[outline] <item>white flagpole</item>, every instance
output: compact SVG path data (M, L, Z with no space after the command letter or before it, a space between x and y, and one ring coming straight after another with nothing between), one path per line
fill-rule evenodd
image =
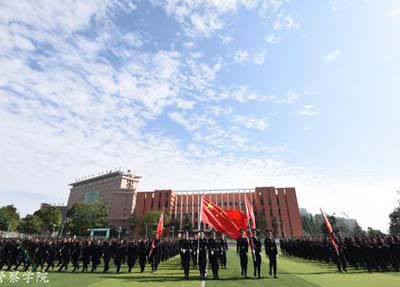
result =
M203 200L203 196L201 196L201 202L199 206L199 211L198 216L199 214L198 221L198 240L197 257L197 264L199 264L199 256L200 240L200 232L201 226L202 210Z

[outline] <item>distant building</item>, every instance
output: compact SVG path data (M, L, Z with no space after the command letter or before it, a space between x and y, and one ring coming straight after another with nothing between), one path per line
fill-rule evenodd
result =
M225 209L233 209L245 212L245 196L248 196L253 205L258 226L271 230L278 236L284 238L303 236L303 231L295 188L258 187L249 189L190 190L182 191L160 190L141 192L136 190L139 177L129 172L116 171L72 183L68 204L69 209L76 202L92 203L98 200L106 205L108 213L108 222L110 226L117 227L129 228L131 214L135 214L137 218L142 218L148 211L159 211L163 210L168 213L175 226L180 229L190 225L193 229L197 229L198 223L200 201L202 196L206 196Z
M108 215L107 219L109 226L129 228L129 219L134 211L136 202L137 186L138 180L140 177L135 175L128 170L127 172L119 171L112 171L104 174L83 179L70 184L71 188L67 206L69 210L75 202L83 202L89 204L93 203L97 201L104 203L106 207Z

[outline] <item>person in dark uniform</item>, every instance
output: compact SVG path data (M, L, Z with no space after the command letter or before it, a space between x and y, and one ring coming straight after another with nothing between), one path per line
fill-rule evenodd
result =
M261 277L261 265L262 261L261 257L262 253L262 246L261 239L257 236L258 231L254 229L253 232L252 242L254 250L254 277L257 277L255 278L260 279Z
M237 255L241 256L240 257L241 272L241 276L247 278L247 274L248 256L248 249L249 245L247 237L245 235L243 230L240 231L240 236L237 240Z
M221 266L223 269L227 269L227 256L228 244L224 234L222 234L220 240L219 238L221 250L220 253L220 262Z
M62 243L60 253L61 253L62 263L58 270L58 272L61 272L63 269L68 270L68 266L70 259L70 241L67 239L65 239ZM36 256L37 260L40 260L38 257L40 256ZM40 261L36 261L38 262Z
M209 259L211 267L213 274L213 278L215 279L219 279L218 270L219 272L219 259L221 251L220 243L216 236L216 234L214 230L212 233L212 238L208 240L209 250Z
M209 248L208 245L208 241L205 237L205 235L203 231L201 231L199 237L198 245L199 249L198 254L198 263L200 274L200 278L201 280L205 280L207 275L207 253Z
M91 255L92 266L91 273L96 272L98 264L99 266L101 262L102 252L102 247L100 243L100 241L98 241L94 243L92 249L92 257Z
M104 267L103 272L104 273L109 271L111 258L113 257L113 247L111 243L111 241L104 241L102 246L103 254Z
M139 244L139 256L140 272L144 272L146 264L146 261L148 253L147 243L146 240L142 239Z
M268 231L267 230L268 235L265 240L264 244L265 246L265 252L269 259L269 275L271 276L273 275L277 280L277 254L278 254L275 240L273 239L272 232Z
M127 250L127 258L128 272L130 273L135 264L137 257L137 246L135 241L131 241L128 243Z
M158 268L158 265L160 261L160 239L158 239L158 235L156 238L151 240L150 242L149 253L149 261L151 265L152 269L151 268L152 272L156 272Z
M114 257L114 264L116 267L116 273L119 274L120 272L121 266L124 259L125 253L125 246L122 240L118 242L114 242L113 244L113 248L114 252L113 251Z
M81 254L81 246L80 242L77 241L72 244L71 256L71 260L73 267L72 273L73 271L74 273L77 269L78 271L80 267L79 263Z
M197 252L198 252L197 248L198 242L197 234L193 234L195 235L191 238L190 239L192 250L191 254L192 262L193 269L197 269L198 265L197 259L198 261L198 256Z
M192 246L191 241L189 237L189 233L185 232L184 238L180 239L179 242L180 251L181 259L181 264L184 271L184 279L187 280L189 279L190 266L190 262Z
M82 265L83 265L81 273L82 272L87 272L90 263L91 253L92 243L89 239L89 241L85 241L82 247Z

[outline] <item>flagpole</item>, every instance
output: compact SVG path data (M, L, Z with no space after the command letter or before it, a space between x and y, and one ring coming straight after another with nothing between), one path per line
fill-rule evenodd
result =
M199 210L198 215L199 213L198 224L198 239L197 256L197 264L199 264L199 256L200 240L200 234L202 213L203 197L202 195L201 198L201 202L199 206Z

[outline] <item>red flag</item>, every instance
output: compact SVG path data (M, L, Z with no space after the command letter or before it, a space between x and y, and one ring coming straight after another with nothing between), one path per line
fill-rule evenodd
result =
M159 220L157 227L156 233L158 238L160 238L162 236L163 232L163 213L162 213Z
M245 196L245 200L246 208L247 215L248 217L251 221L250 225L251 229L256 229L256 226L254 212L253 207L247 196Z
M236 240L240 235L240 229L242 225L240 222L240 226L233 220L230 218L228 213L223 209L210 200L203 196L202 202L201 215L201 221L206 224L213 226L216 230L222 233L226 234L231 238Z
M339 254L339 248L335 240L332 227L327 217L322 210L321 208L320 210L322 215L329 234L331 244L333 245L337 254Z
M231 220L236 224L240 231L240 229L241 229L245 230L247 226L247 218L246 214L236 210L225 210L226 213Z

